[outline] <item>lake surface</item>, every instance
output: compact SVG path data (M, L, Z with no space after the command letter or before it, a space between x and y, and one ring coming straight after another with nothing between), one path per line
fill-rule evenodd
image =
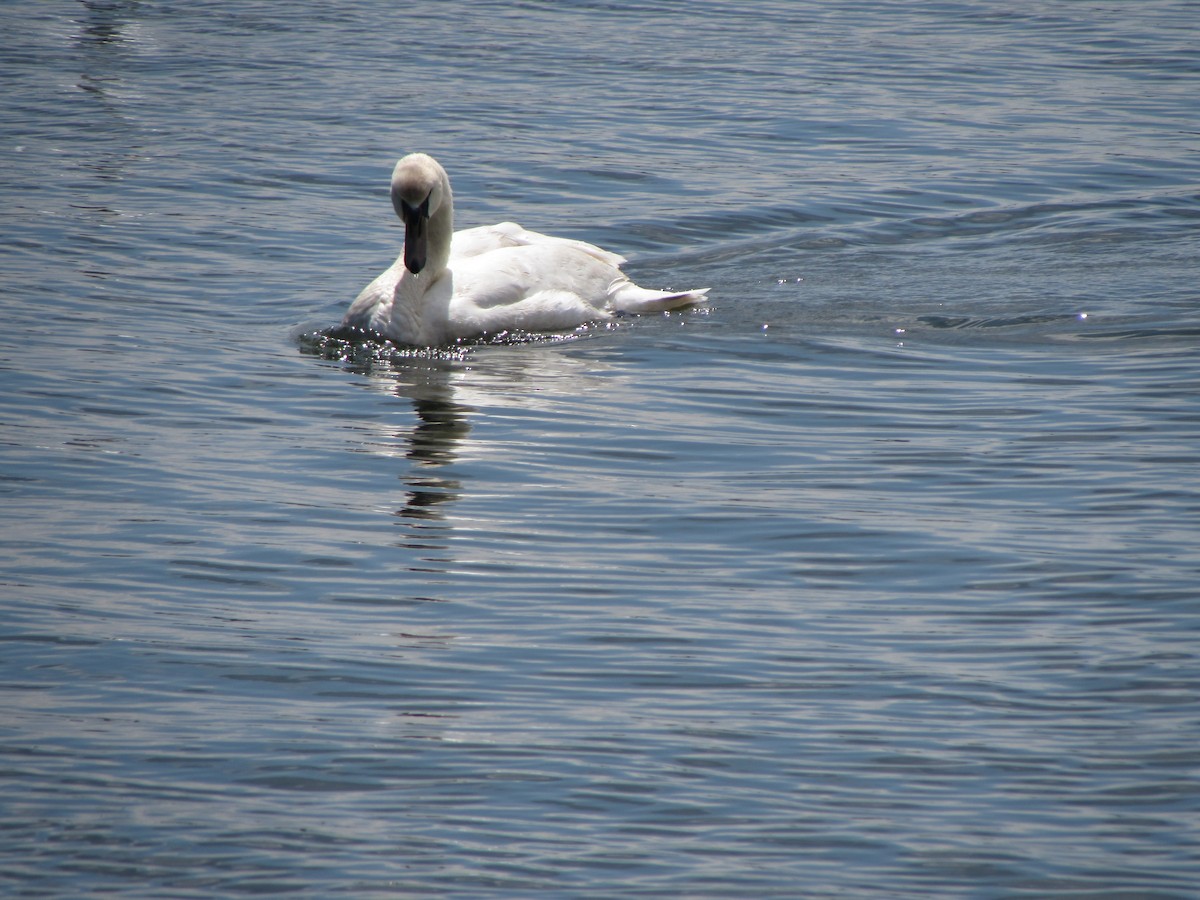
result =
M0 893L13 897L418 897L1195 898L1200 873L1200 11L1195 2L700 3L38 3L1 6L0 196L3 327L0 359ZM461 227L508 219L627 254L629 274L648 287L712 288L707 309L617 321L550 338L419 353L339 346L320 337L400 248L386 186L396 157L415 149L435 153L452 174Z

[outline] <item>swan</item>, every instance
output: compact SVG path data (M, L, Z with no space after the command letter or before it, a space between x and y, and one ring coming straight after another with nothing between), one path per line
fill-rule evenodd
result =
M613 317L617 313L642 313L663 311L700 302L708 290L656 291L636 286L620 269L623 257L582 241L554 237L527 230L512 221L454 232L451 185L445 169L430 155L415 152L400 159L393 172L390 189L392 203L405 228L403 251L393 264L364 289L350 306L341 325L372 330L395 343L417 347L434 347L485 334L507 331L554 332Z

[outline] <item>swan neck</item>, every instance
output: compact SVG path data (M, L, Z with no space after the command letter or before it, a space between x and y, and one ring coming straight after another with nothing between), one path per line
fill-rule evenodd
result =
M439 274L447 268L450 255L453 232L453 203L448 189L443 201L430 217L428 224L428 257L427 268L432 275Z

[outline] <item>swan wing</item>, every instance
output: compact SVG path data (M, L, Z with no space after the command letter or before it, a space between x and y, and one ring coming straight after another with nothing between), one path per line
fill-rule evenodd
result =
M452 329L457 336L517 329L531 332L568 330L583 323L610 318L615 312L646 313L673 309L702 301L707 289L680 292L651 290L637 286L617 268L621 257L580 241L550 237L521 229L517 235L522 242L452 260L449 315Z
M606 309L609 286L622 275L614 264L577 246L578 242L561 239L545 238L451 260L452 298L448 313L455 332L462 335L506 330L553 331L574 327L584 322L607 318L611 313Z

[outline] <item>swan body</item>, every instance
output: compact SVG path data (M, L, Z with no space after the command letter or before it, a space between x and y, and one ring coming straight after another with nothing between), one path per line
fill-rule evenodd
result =
M609 318L618 312L641 313L662 311L701 302L708 289L675 292L650 290L637 286L619 270L624 258L585 242L553 237L527 230L511 222L453 232L453 204L449 178L440 164L427 154L414 153L399 160L391 180L391 202L405 225L404 249L398 259L361 292L344 317L342 325L370 329L399 344L414 346L442 346L463 338L512 330L528 332L558 331Z

